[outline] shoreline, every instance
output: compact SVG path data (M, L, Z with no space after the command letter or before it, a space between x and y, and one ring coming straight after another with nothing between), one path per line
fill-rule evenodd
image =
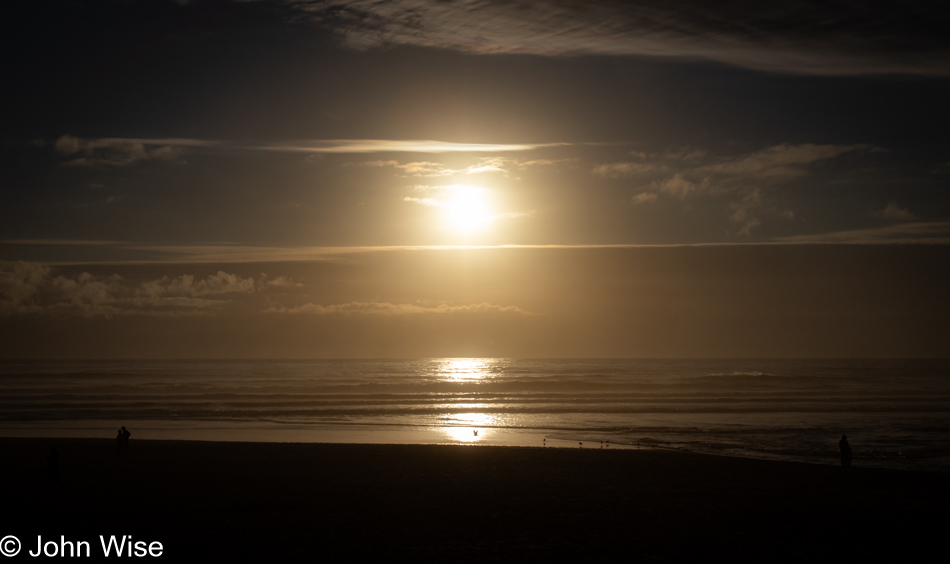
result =
M552 437L556 434L565 435L564 429L492 426L488 425L455 425L362 423L350 424L326 423L310 423L304 424L264 422L186 420L182 421L143 420L125 422L132 427L135 440L154 440L224 442L332 444L466 445L477 446L507 446L573 448L601 448L627 449L650 448L646 445L637 445L590 438L580 429L577 438ZM120 424L114 421L83 420L77 421L0 422L0 438L71 439L107 439ZM665 448L655 444L653 448Z
M378 424L271 424L267 422L228 422L196 420L176 421L143 420L126 422L133 425L133 441L174 441L218 443L399 445L488 446L598 450L656 450L741 459L810 464L836 468L841 462L836 454L800 456L785 456L745 449L726 451L701 450L650 442L625 443L593 437L582 429L577 429L574 438L565 438L570 434L561 429L527 428L514 427ZM27 422L22 426L17 422L0 423L0 439L71 440L115 440L106 437L120 424L113 421L83 420L74 422L82 425L64 428L68 422L58 421ZM854 461L862 467L885 470L950 474L950 470L941 465L910 467L906 458L881 459L859 456ZM473 435L471 430L478 430L480 435ZM64 430L72 433L60 435Z
M906 556L942 546L944 509L950 500L950 477L934 473L857 468L847 471L831 466L717 456L656 449L624 450L559 449L528 447L465 448L460 445L383 445L316 443L258 443L134 440L128 457L117 457L111 439L0 439L0 459L11 488L3 502L2 531L35 541L36 536L93 540L99 535L131 535L138 540L163 542L163 558L178 561L254 558L302 561L319 557L413 557L429 560L627 560L631 558L676 561L697 558L795 561L889 554ZM60 484L48 484L46 460L51 445L59 450Z

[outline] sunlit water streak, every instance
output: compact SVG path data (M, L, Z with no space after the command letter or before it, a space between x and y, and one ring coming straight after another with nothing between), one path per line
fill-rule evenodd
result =
M415 360L273 361L153 361L7 362L0 364L0 436L112 436L115 426L130 425L138 438L176 438L271 441L408 442L616 448L638 444L730 455L836 463L838 437L847 432L855 450L856 464L950 471L950 360L569 360L427 359Z

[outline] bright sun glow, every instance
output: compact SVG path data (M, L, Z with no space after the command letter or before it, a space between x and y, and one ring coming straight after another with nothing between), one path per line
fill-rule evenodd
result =
M441 205L445 221L450 228L461 233L472 233L483 229L493 222L495 218L491 209L488 192L482 188L466 185L456 185L447 187L447 194Z

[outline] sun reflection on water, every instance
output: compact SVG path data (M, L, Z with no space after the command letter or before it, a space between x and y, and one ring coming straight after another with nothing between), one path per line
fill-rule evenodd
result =
M491 414L477 413L464 413L451 416L452 422L449 426L443 426L441 430L449 440L456 442L473 443L490 439L494 432L494 428L498 423L497 418Z
M466 358L456 358L454 359L446 359L438 361L438 365L437 370L439 375L449 381L462 382L474 382L490 378L492 374L491 370L493 363L490 359Z
M459 391L451 404L451 408L479 408L482 403L478 398L479 393L467 385L487 383L497 375L499 360L478 358L449 358L434 360L433 374L439 381L460 384L466 389ZM472 444L488 441L496 434L497 428L503 426L502 419L492 414L472 412L473 413L456 413L443 415L440 430L448 441Z

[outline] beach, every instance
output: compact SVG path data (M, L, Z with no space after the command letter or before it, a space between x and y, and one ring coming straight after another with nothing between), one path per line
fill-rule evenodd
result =
M611 448L647 445L698 453L836 465L840 435L848 434L855 447L855 458L861 467L950 472L950 360L707 359L543 359L435 358L425 359L261 360L142 360L0 361L0 437L109 438L120 425L128 425L136 439L300 443L431 444L473 444L497 446L542 446L543 440L569 446L610 443Z
M101 535L130 535L135 541L160 542L165 561L312 561L321 559L408 558L429 561L464 560L684 561L698 559L722 561L829 561L876 557L921 557L941 544L950 477L945 474L831 466L714 456L662 450L557 449L477 446L309 444L131 440L128 456L118 456L112 439L0 439L4 488L1 532L22 540L21 559L37 546L37 539L88 541L95 557ZM47 459L52 446L59 452L59 484L49 484Z

